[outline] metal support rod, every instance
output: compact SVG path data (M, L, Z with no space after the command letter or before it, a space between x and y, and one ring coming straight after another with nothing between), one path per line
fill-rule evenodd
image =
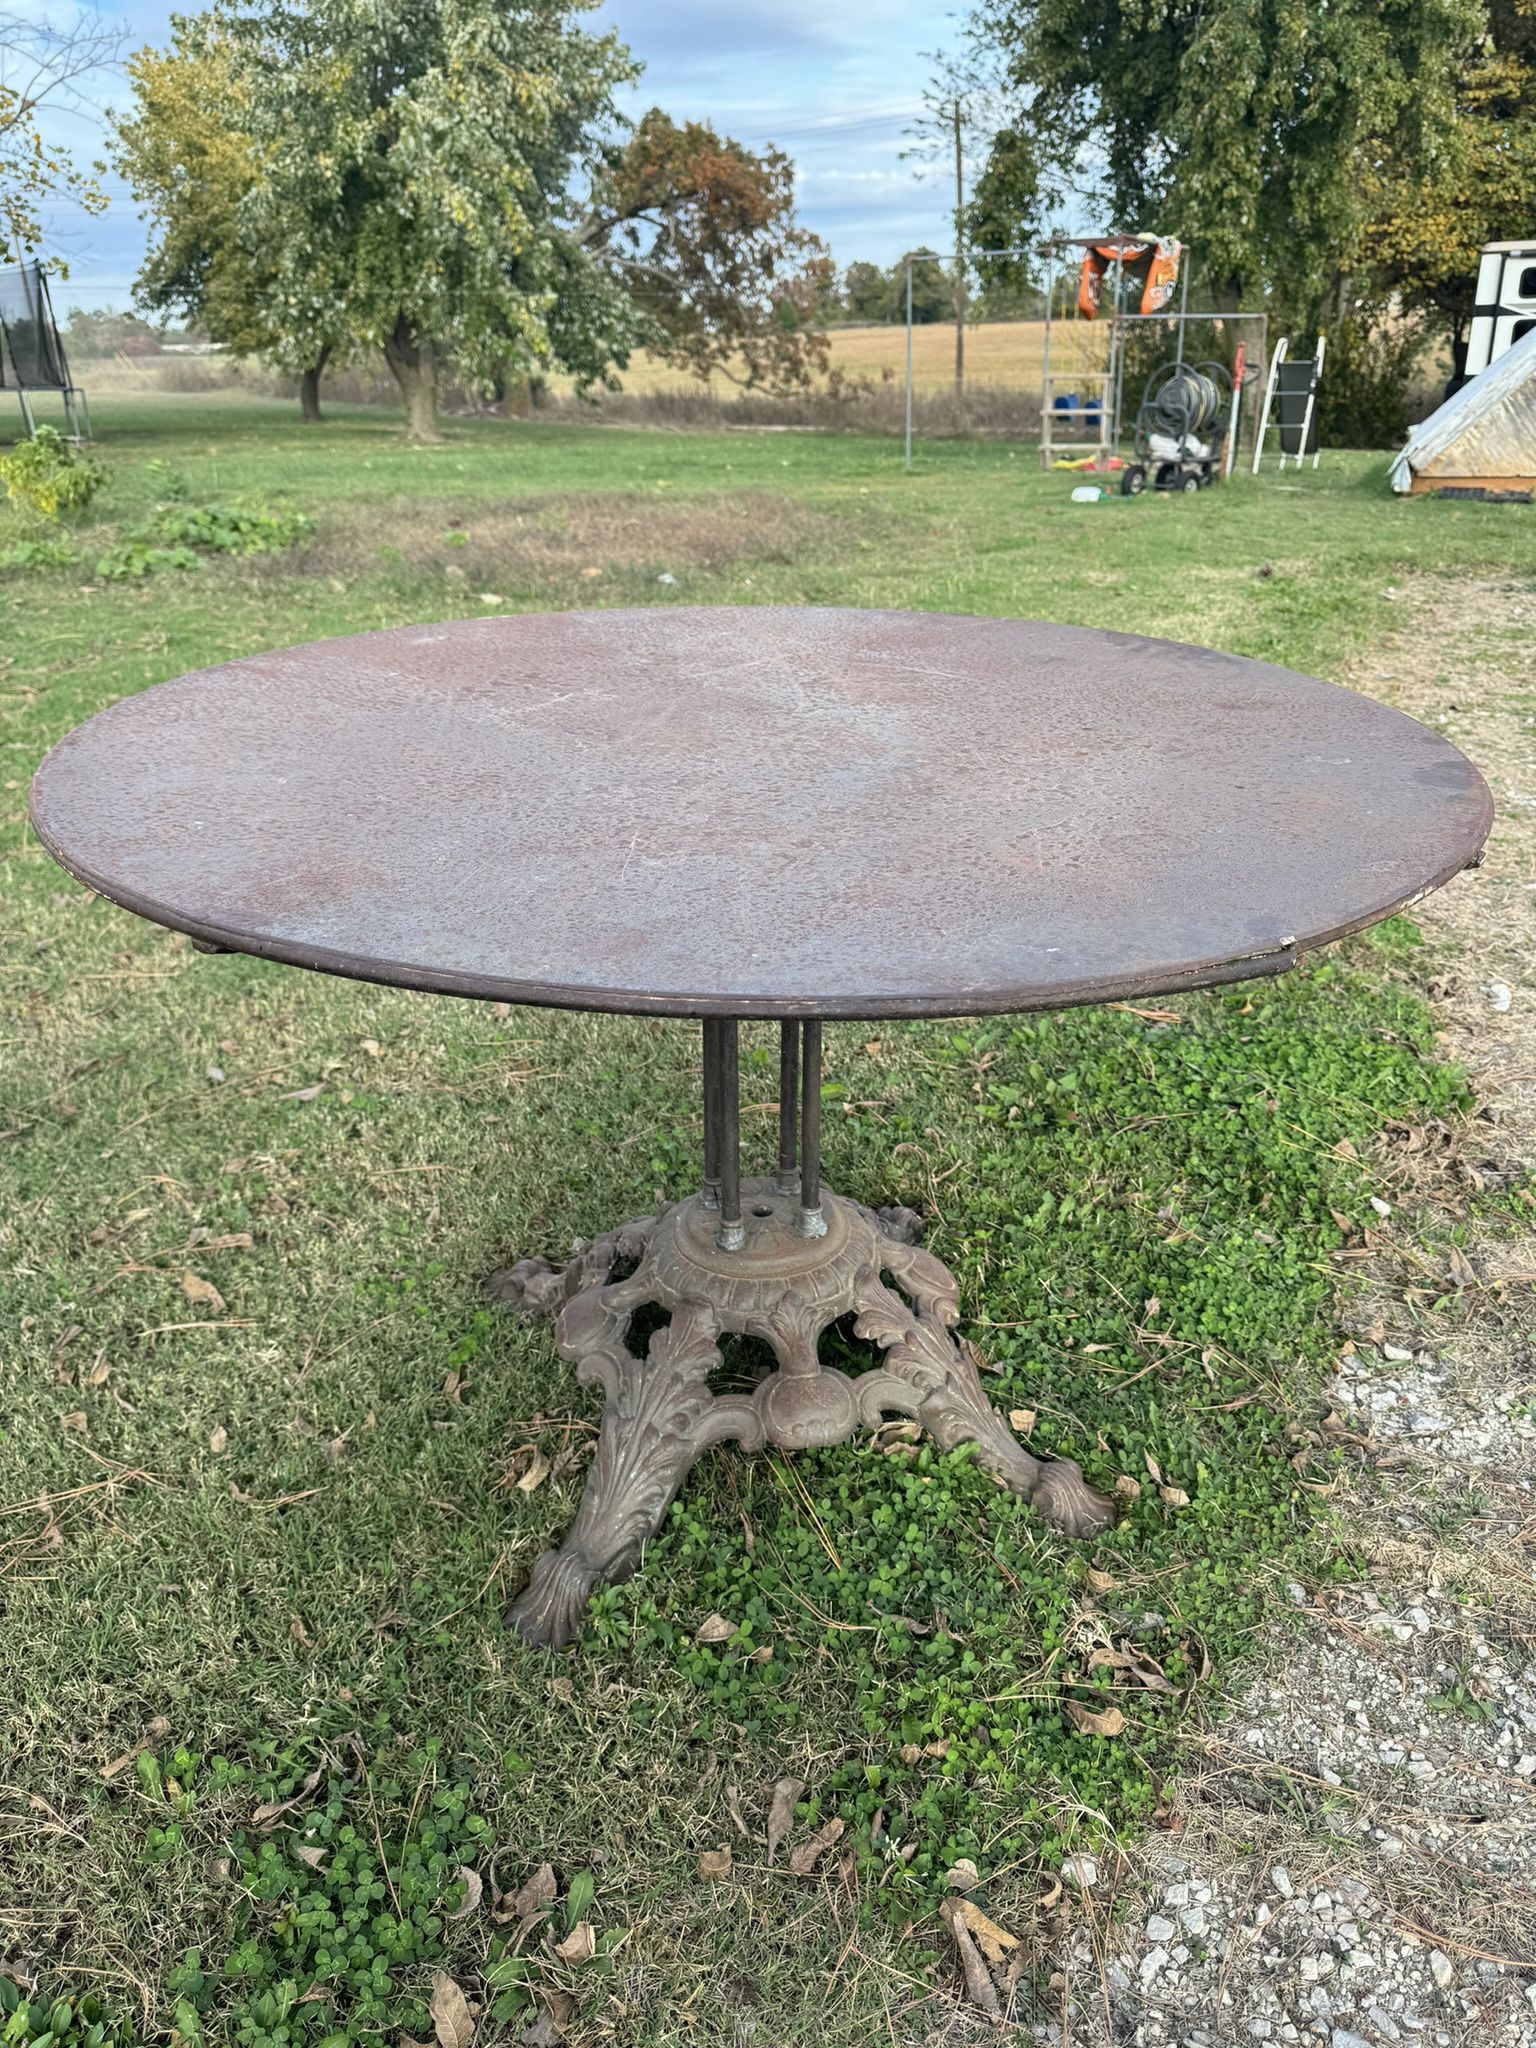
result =
M797 1231L800 1236L810 1238L825 1235L826 1225L821 1206L821 1174L820 1170L822 1027L820 1021L807 1021L803 1026L801 1165L801 1202Z
M704 1208L719 1209L721 1148L720 1025L717 1020L705 1019L702 1025L704 1134L704 1168L701 1197Z
M793 1194L797 1186L800 1044L801 1027L796 1021L781 1024L779 1096L779 1142L777 1182L780 1194Z
M910 471L912 459L913 394L912 339L913 317L913 286L912 263L909 258L906 266L905 285L905 310L906 322L905 345L905 467Z
M732 1251L741 1249L746 1239L741 1210L739 1134L739 1062L738 1023L732 1018L717 1025L720 1046L719 1187L720 1226L717 1241L721 1250Z

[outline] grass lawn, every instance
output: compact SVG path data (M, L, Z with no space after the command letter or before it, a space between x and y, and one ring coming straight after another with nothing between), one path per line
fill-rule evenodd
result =
M1170 635L1334 675L1391 623L1394 595L1415 572L1529 568L1529 517L1505 508L1393 500L1376 457L1184 498L1074 505L1028 447L925 446L908 476L892 443L772 432L686 436L478 421L411 452L390 417L361 409L306 432L286 407L167 399L99 408L111 483L65 566L0 569L5 1072L0 1115L0 1698L0 1963L52 1994L89 1988L135 2040L311 2044L427 2037L431 1974L449 1973L511 2041L540 2007L578 2043L921 2042L951 1964L935 1909L957 1858L975 1862L988 1912L1021 1929L1064 1851L1177 1812L1179 1727L1261 1650L1276 1581L1328 1567L1318 1393L1333 1348L1339 1247L1371 1218L1370 1143L1386 1121L1455 1111L1462 1084L1435 1060L1406 921L1284 982L1058 1018L829 1030L827 1174L847 1194L923 1208L1016 1425L1128 1498L1124 1521L1088 1553L1051 1537L969 1464L889 1439L793 1460L718 1452L701 1464L637 1579L600 1597L579 1655L534 1654L502 1629L501 1606L573 1511L596 1409L553 1360L549 1334L488 1309L480 1276L688 1190L696 1171L698 1044L687 1026L490 1009L340 983L191 948L87 896L48 861L24 824L25 784L45 747L102 704L191 667L270 646L418 620L585 603L837 602L1037 616ZM96 564L164 499L302 511L314 530L287 552L114 581ZM767 1033L747 1032L746 1129L768 1145L775 1070ZM800 1781L789 1844L771 1858L762 1835L774 1784ZM786 1850L826 1830L815 1874L790 1876ZM0 508L0 561L32 532ZM697 1859L726 1844L732 1875L706 1883ZM723 1644L695 1640L711 1613L738 1625Z

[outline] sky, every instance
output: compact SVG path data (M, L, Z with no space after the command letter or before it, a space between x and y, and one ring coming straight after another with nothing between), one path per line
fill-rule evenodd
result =
M800 219L828 243L839 268L858 258L887 264L917 245L944 246L952 231L944 183L901 158L929 69L922 54L958 41L956 9L919 0L607 0L595 21L616 29L646 69L624 110L632 115L658 104L676 118L703 118L750 147L776 143L794 159ZM126 306L145 237L130 196L115 174L107 175L110 209L98 219L56 207L49 220L54 253L66 257L71 275L55 289L55 306ZM86 82L88 109L50 118L49 137L87 161L101 152L103 114L127 95L121 72L101 72ZM166 40L170 7L160 0L99 1L102 18L122 21L131 48ZM74 12L68 0L30 0L34 10L61 21Z

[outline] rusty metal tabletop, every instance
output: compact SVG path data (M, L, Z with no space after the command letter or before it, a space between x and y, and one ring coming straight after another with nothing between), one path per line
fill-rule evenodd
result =
M512 1002L656 1014L871 1018L1034 1009L1143 995L1281 970L1309 948L1369 925L1443 882L1477 855L1492 821L1488 790L1470 762L1432 730L1363 696L1274 666L1136 635L980 617L826 609L668 607L482 619L376 633L242 659L126 697L64 738L37 771L31 812L42 841L75 876L118 905L212 945L365 980Z

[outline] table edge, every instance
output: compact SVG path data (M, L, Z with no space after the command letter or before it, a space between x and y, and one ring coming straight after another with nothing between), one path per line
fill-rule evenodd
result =
M997 985L932 995L832 996L814 999L599 988L447 971L431 972L410 963L387 961L255 935L184 914L139 893L109 885L84 865L68 858L36 813L36 777L29 791L28 815L42 845L64 870L102 899L163 928L182 933L212 951L235 953L354 981L470 1000L501 1001L527 1007L642 1016L779 1020L869 1021L946 1018L1059 1010L1139 997L1172 994L1277 975L1296 967L1306 955L1373 926L1419 902L1479 860L1495 820L1491 793L1476 764L1468 763L1482 797L1479 828L1460 851L1419 886L1321 932L1286 936L1261 951L1151 969L1144 973L1040 986Z

